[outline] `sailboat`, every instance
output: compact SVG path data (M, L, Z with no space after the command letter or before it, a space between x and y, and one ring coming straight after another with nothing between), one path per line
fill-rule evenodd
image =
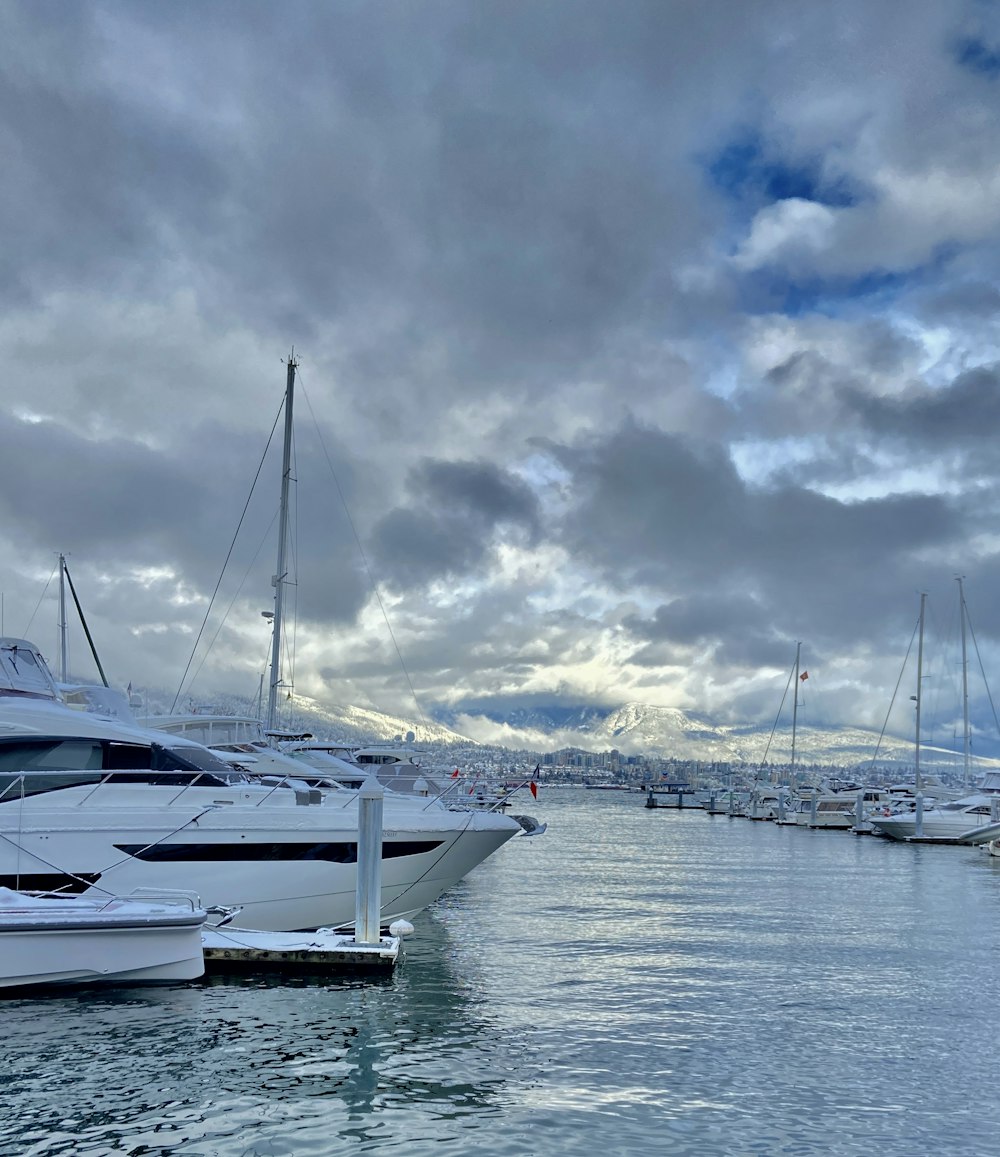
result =
M790 793L794 790L797 730L797 714L800 684L809 674L801 672L801 642L797 642L795 657L789 676L789 682L793 687L793 701L791 747L791 758L786 784L764 785L759 782L759 771L745 814L752 820L773 820L779 823L796 823L795 813L789 814L787 807ZM761 763L765 765L788 691L787 683Z
M921 767L921 727L924 636L926 593L922 593L920 599L916 688L911 700L915 705L914 768L914 796L912 809L896 810L886 815L872 814L871 822L879 833L897 840L955 838L966 834L974 829L991 823L995 812L995 801L989 793L977 792L943 802L935 801L935 806L925 811L925 777ZM963 674L963 734L964 782L967 790L969 781L969 739L968 692L965 636L967 613L962 582L958 579L961 611Z

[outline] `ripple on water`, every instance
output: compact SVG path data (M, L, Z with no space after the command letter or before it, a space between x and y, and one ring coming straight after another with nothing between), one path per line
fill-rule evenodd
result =
M961 1157L993 1151L1000 1115L992 1086L998 1059L998 874L964 849L913 847L688 813L648 812L638 796L551 792L536 807L550 823L545 837L513 841L419 919L404 966L385 983L222 982L164 989L95 991L2 1003L5 1030L0 1048L0 1153L231 1157L404 1152L408 1156L635 1154L904 1154L938 1151Z

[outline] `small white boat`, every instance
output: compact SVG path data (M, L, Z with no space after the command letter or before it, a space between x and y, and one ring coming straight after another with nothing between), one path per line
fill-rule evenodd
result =
M119 983L192 980L204 974L204 963L201 936L206 914L194 896L183 893L97 898L86 896L21 892L0 886L0 989L71 983L113 982Z

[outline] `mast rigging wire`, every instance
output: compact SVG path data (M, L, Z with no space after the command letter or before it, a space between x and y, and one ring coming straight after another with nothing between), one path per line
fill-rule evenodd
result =
M255 475L252 485L230 545L221 571L186 666L169 712L174 712L196 652L219 591L223 578L249 507L254 491L261 474L268 451L284 407L284 397L283 397Z

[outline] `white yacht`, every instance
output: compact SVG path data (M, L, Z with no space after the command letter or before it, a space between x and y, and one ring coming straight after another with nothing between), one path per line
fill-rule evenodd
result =
M241 907L241 923L263 930L285 931L344 926L354 919L358 833L357 792L316 788L282 773L265 782L233 768L206 748L181 736L148 731L64 705L38 648L23 640L0 638L0 887L124 895L140 888L193 890L208 906ZM523 828L516 820L490 812L448 809L436 801L388 794L383 814L382 920L413 917Z
M207 915L194 897L170 896L92 897L29 893L0 887L0 990L56 984L104 982L124 983L189 980L202 976L204 969L202 931Z
M991 823L992 801L989 794L979 793L941 804L922 812L922 837L933 838L957 837L978 827ZM869 817L873 825L880 833L895 839L905 839L916 835L916 812L908 810L885 815L874 812Z

